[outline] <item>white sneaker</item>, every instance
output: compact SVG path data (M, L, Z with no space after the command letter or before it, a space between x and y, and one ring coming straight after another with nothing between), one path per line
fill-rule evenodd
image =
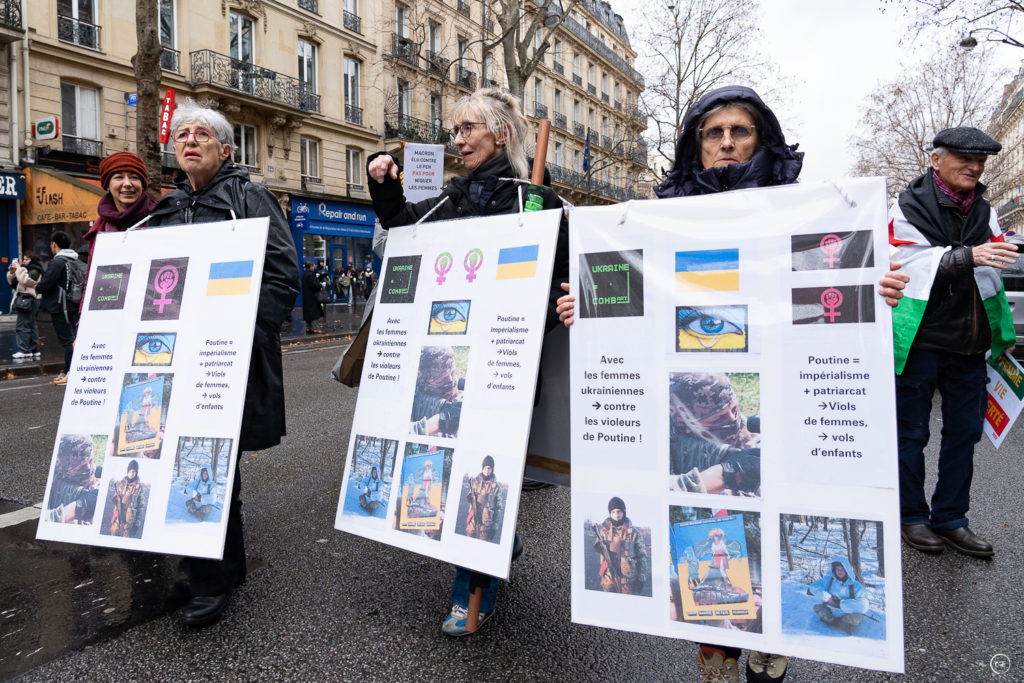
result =
M33 354L33 358L37 360L41 359L41 352L36 352Z
M32 358L33 353L20 352L15 352L12 356L12 358L18 360Z

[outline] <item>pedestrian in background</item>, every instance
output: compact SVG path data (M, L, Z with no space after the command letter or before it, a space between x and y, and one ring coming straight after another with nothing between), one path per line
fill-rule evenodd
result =
M11 307L16 314L16 344L17 350L12 357L16 360L37 359L41 358L37 317L40 305L39 296L36 291L36 285L43 275L43 269L31 252L24 252L21 261L14 259L10 265L7 274L8 285L14 288L14 300Z
M41 309L51 315L54 330L58 340L64 351L64 363L61 371L52 383L65 386L70 369L79 316L82 287L84 287L84 267L75 250L71 248L71 237L64 231L55 231L51 236L50 248L53 258L36 286L36 291L41 297ZM76 291L79 298L75 301Z
M177 162L182 170L175 178L176 189L163 197L156 207L148 226L167 226L232 220L236 218L269 217L266 249L237 451L263 450L278 445L286 431L280 327L289 314L299 290L299 270L296 251L288 223L275 196L263 185L250 181L248 171L232 162L233 127L223 114L186 98L176 109L170 124ZM222 560L192 558L188 560L188 582L175 584L171 598L189 598L180 615L184 624L201 627L216 622L227 606L233 589L245 581L246 566L240 494L241 468L236 464Z
M303 316L306 326L305 334L315 334L320 332L317 326L317 321L324 316L323 306L320 302L320 294L322 290L322 285L316 275L313 262L307 261L301 277L303 304Z

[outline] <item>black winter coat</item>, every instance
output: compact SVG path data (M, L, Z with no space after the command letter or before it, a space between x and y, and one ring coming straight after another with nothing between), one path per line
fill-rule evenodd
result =
M317 300L317 295L322 289L321 284L318 280L316 274L311 269L303 269L301 279L303 299L303 318L308 324L324 316L323 305Z
M515 175L506 155L501 155L485 163L468 177L452 177L439 195L416 203L406 202L401 183L387 176L382 184L371 178L368 182L374 209L381 224L385 229L415 223L447 197L446 203L430 215L427 221L444 220L513 213L519 212L519 185L523 188L524 198L529 185L517 183L511 180ZM559 283L568 282L568 222L563 214L558 233L546 325L548 331L560 323L555 310L557 299L564 295ZM562 208L562 202L550 187L544 186L543 206L545 210ZM482 183L477 201L471 197L473 181ZM385 152L369 156L367 167L371 161Z
M299 290L300 275L296 250L287 221L274 195L261 184L250 182L248 172L227 159L211 181L198 190L193 190L186 176L181 172L175 180L177 189L165 195L155 208L147 227L223 221L232 219L232 211L236 218L270 217L261 287L239 441L239 450L257 450L277 445L285 432L285 411L280 336L280 327L289 315Z

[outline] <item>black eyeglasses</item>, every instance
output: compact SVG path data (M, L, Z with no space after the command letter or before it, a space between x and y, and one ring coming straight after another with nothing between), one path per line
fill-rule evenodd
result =
M733 140L740 141L746 140L754 134L755 125L735 125L733 126L717 126L705 129L700 129L701 138L704 140L715 141L720 141L724 136L726 131L729 131L730 135Z
M465 122L455 125L450 131L450 136L453 143L461 132L463 139L467 139L471 136L476 125L485 126L485 122Z
M176 143L185 144L191 134L197 143L201 144L210 140L213 136L211 132L204 128L197 128L192 131L186 128L179 128L173 132L173 138Z

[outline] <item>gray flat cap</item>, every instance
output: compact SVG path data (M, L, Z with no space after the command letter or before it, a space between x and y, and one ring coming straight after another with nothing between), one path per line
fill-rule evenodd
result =
M954 152L970 154L995 155L1001 150L1001 144L981 130L971 127L956 127L940 131L933 140L933 147L942 147Z

